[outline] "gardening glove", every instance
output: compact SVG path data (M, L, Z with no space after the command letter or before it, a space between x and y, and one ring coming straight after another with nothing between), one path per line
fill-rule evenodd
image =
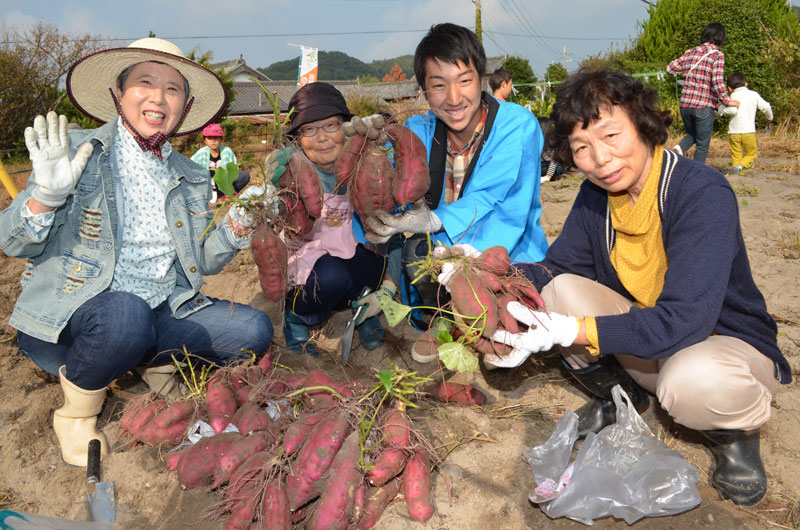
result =
M243 237L249 234L254 222L253 214L248 211L242 206L238 204L233 204L228 212L228 221L234 233L237 237ZM265 186L253 185L244 190L239 194L238 199L245 201L251 200L257 197L263 197L265 194ZM264 203L260 201L252 201L255 202L261 202L263 208Z
M87 142L80 147L71 161L67 133L67 119L65 115L58 116L52 111L47 114L46 120L40 114L35 117L33 127L25 128L24 137L32 165L35 185L31 191L31 196L44 206L56 208L64 204L68 196L72 194L93 150L93 144Z
M378 243L387 241L392 235L402 232L421 233L436 232L442 229L442 223L438 216L429 209L423 198L414 203L412 209L397 215L378 210L374 216L369 217L364 220L368 239L373 242ZM378 241L369 238L371 236L383 239Z
M265 165L265 172L266 178L270 180L274 186L278 186L278 182L280 178L286 171L293 152L296 147L291 146L274 150L266 157Z
M380 296L388 296L393 299L397 290L396 284L391 280L387 278L382 283L379 289L359 298L352 303L353 310L357 310L359 306L365 305L366 309L355 323L356 326L368 318L378 315L381 311Z
M434 258L443 259L447 252L451 252L455 249L459 249L462 255L472 258L476 258L480 255L480 251L468 244L458 244L451 247L442 246L438 246L434 248L432 253ZM443 264L437 279L438 283L445 287L445 288L450 293L449 284L456 269L456 261L447 261Z
M532 310L518 302L510 302L507 307L508 312L517 320L530 327L528 331L514 334L504 331L496 331L493 336L493 340L512 346L513 350L508 356L500 359L501 364L495 364L495 366L509 367L519 366L530 354L549 350L555 345L567 347L573 344L577 337L580 329L579 321L576 317Z
M353 116L351 120L342 124L342 130L347 138L356 134L360 134L365 136L371 140L377 140L381 134L386 123L384 117L380 114L375 114L365 117Z

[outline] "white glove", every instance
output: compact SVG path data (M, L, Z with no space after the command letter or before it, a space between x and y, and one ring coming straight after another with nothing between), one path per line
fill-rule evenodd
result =
M65 115L58 116L52 111L47 114L46 120L40 114L35 117L33 126L25 129L24 136L34 174L35 187L31 191L31 196L42 205L55 208L64 204L68 196L72 194L93 150L93 145L89 143L82 144L71 161L69 157L69 145L67 133L67 119Z
M391 298L394 298L397 288L396 284L391 280L387 278L382 283L378 290L374 291L363 297L359 298L352 303L352 307L355 311L359 306L365 305L366 309L355 324L357 326L366 319L378 315L381 311L381 306L379 296L387 295Z
M228 211L228 217L231 222L244 227L251 227L254 220L252 213L248 212L245 208L235 203ZM258 197L265 196L265 186L254 185L247 188L238 195L238 199L246 201ZM238 236L237 227L232 224L232 228Z
M432 252L434 258L444 258L454 250L458 249L462 255L472 258L477 258L481 252L468 244L458 244L451 247L441 246L435 247ZM450 292L449 283L453 275L457 269L455 261L447 261L443 264L437 279L438 283L444 286L447 291Z
M342 130L345 136L348 137L358 134L364 135L371 140L377 140L382 130L386 123L384 117L380 114L374 114L363 118L358 116L353 116L351 120L342 124Z
M504 331L496 331L493 336L493 340L513 347L512 353L501 361L509 364L497 364L493 362L496 366L517 366L533 353L550 350L555 344L565 347L572 345L578 336L580 326L577 317L532 310L518 302L510 302L507 307L508 312L517 320L528 326L535 326L524 332L515 334Z
M368 233L367 238L376 243L387 241L392 235L402 232L422 233L429 232L436 232L442 229L442 223L438 216L430 210L424 200L421 199L414 203L412 209L397 215L378 210L375 215L365 219L364 223ZM370 238L369 234L373 234L384 240L380 241Z

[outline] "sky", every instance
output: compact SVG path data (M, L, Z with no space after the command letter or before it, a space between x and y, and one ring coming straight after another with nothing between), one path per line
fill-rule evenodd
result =
M475 0L173 0L157 2L150 0L90 0L79 2L47 0L0 0L0 24L13 27L31 25L40 20L56 26L62 32L75 35L90 34L116 40L112 46L125 46L152 31L159 37L171 40L186 52L196 47L201 52L212 50L214 63L242 57L252 68L265 67L274 62L299 57L299 49L291 44L315 47L322 51L340 51L366 62L414 53L416 45L433 23L451 22L475 29ZM624 47L637 34L639 22L647 18L647 0L481 0L483 40L487 55L516 55L527 59L540 79L551 62L563 62L571 72L586 57L603 53L613 47Z

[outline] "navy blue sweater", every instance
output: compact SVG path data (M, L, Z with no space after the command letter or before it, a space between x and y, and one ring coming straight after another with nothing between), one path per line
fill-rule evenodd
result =
M737 198L729 183L718 171L665 150L659 184L659 209L668 264L663 290L653 308L634 307L626 314L596 317L600 354L628 354L650 359L664 358L684 348L703 341L713 333L740 338L774 361L783 384L791 382L791 369L777 345L777 325L767 311L765 300L753 280L739 221ZM583 184L560 234L539 264L518 264L539 290L551 280L550 274L572 273L597 281L632 300L632 296L621 283L610 261L615 235L611 222L606 191L587 180Z

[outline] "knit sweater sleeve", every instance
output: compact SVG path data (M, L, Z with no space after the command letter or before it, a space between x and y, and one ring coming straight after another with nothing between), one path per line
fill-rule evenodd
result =
M693 173L679 183L673 183L668 200L672 203L662 216L664 228L664 243L669 265L665 275L664 287L654 307L646 308L633 307L627 314L596 317L600 354L629 354L645 358L662 358L705 339L712 334L719 319L727 289L734 259L740 250L737 241L739 219L736 198L732 189L722 176L703 166L694 166L688 170Z

